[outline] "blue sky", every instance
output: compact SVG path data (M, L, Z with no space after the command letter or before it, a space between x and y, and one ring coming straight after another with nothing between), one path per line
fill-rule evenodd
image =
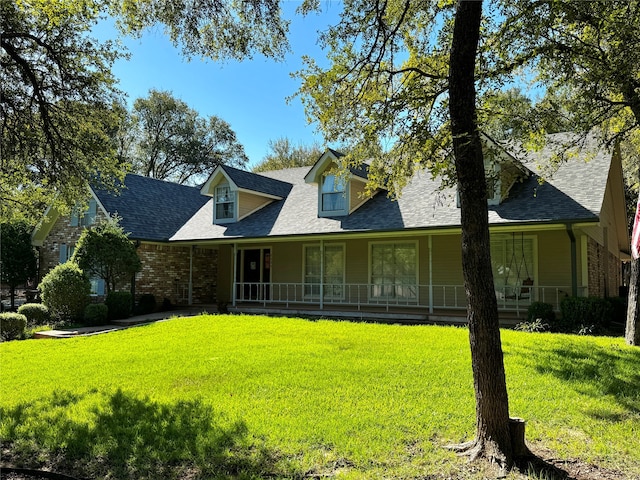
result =
M286 98L294 94L299 87L299 80L291 78L290 74L302 68L301 56L307 55L321 62L325 55L317 44L317 32L336 22L342 7L340 2L324 2L322 14L312 14L306 17L294 14L299 1L285 1L284 6L284 15L292 20L289 38L292 52L288 54L283 62L277 62L256 55L253 60L241 62L229 61L219 63L195 58L188 62L165 36L161 27L154 28L143 35L142 39L124 38L123 42L131 55L128 60L117 60L112 72L120 80L119 88L127 94L129 103L140 97L146 97L150 89L171 91L174 96L182 100L205 117L216 115L229 123L243 145L252 165L260 161L269 152L268 141L287 136L293 143L312 144L315 140L322 142L322 136L315 131L315 126L307 123L301 101L296 98L287 103ZM115 28L104 22L94 32L98 38L116 38Z

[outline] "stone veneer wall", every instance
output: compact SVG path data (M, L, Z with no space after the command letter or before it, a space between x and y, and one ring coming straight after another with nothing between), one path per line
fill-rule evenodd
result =
M48 272L60 263L60 247L63 243L74 248L85 226L71 226L71 218L68 214L67 216L61 216L55 223L50 232L39 249L39 273L38 280L42 279ZM102 211L98 210L96 217L96 221L106 218Z
M607 288L609 297L614 297L619 295L619 288L622 284L622 278L621 263L619 259L609 252L605 251L604 247L591 238L588 238L587 250L588 254L588 295L593 296L605 297L605 267L604 256L608 254L608 283Z
M143 265L142 271L136 275L136 296L143 294L154 294L157 303L161 303L167 297L173 304L188 304L188 292L190 261L190 246L181 246L162 244L152 244L144 243L137 249ZM217 258L217 250L194 247L193 253L192 294L192 303L197 304L212 304L216 302Z
M136 276L136 298L143 294L149 293L155 296L157 304L161 304L164 298L168 298L172 304L188 304L189 267L190 263L190 246L177 246L165 244L156 244L142 243L137 250L144 268ZM192 300L194 304L212 304L216 302L217 259L217 250L200 248L194 248L193 257L193 285ZM75 246L84 228L71 226L70 215L57 220L39 250L39 280L60 263L60 247L63 243L69 246ZM119 286L119 290L130 291L130 282ZM99 210L96 219L106 217Z

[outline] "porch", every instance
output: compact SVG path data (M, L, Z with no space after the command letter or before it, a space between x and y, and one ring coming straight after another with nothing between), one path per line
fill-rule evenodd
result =
M466 314L466 299L463 285L395 285L373 284L327 284L235 282L231 307L239 311L263 313L278 313L355 318L402 319L409 321L426 321L438 323L464 323ZM545 286L522 285L495 287L501 321L514 325L526 318L528 306L534 301L549 302L558 313L562 299L572 294L572 286ZM586 295L586 288L578 287L578 296Z

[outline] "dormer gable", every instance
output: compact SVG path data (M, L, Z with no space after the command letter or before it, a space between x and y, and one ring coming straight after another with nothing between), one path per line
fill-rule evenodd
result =
M213 197L214 204L213 211L213 224L223 224L237 222L275 201L281 200L287 197L292 188L291 184L246 171L227 166L220 165L212 173L201 189L201 194Z
M489 205L498 205L508 198L510 191L514 184L527 178L531 172L517 159L506 150L504 146L498 143L482 132L481 136L483 145L483 154L487 187L487 200Z
M367 201L364 194L368 176L368 165L357 167L348 167L346 172L339 159L345 155L333 149L327 149L309 171L305 177L305 183L318 186L318 217L325 217L346 216L354 211Z

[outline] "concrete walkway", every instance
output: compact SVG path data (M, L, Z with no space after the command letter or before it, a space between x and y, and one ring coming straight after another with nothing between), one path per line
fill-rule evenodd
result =
M192 308L172 310L163 312L156 312L148 314L131 317L127 319L115 320L110 325L84 327L80 327L71 329L61 329L42 331L34 334L34 338L43 339L54 339L69 338L81 336L88 336L116 331L132 327L169 319L175 317L181 317L198 315L204 312L201 306L200 308Z

